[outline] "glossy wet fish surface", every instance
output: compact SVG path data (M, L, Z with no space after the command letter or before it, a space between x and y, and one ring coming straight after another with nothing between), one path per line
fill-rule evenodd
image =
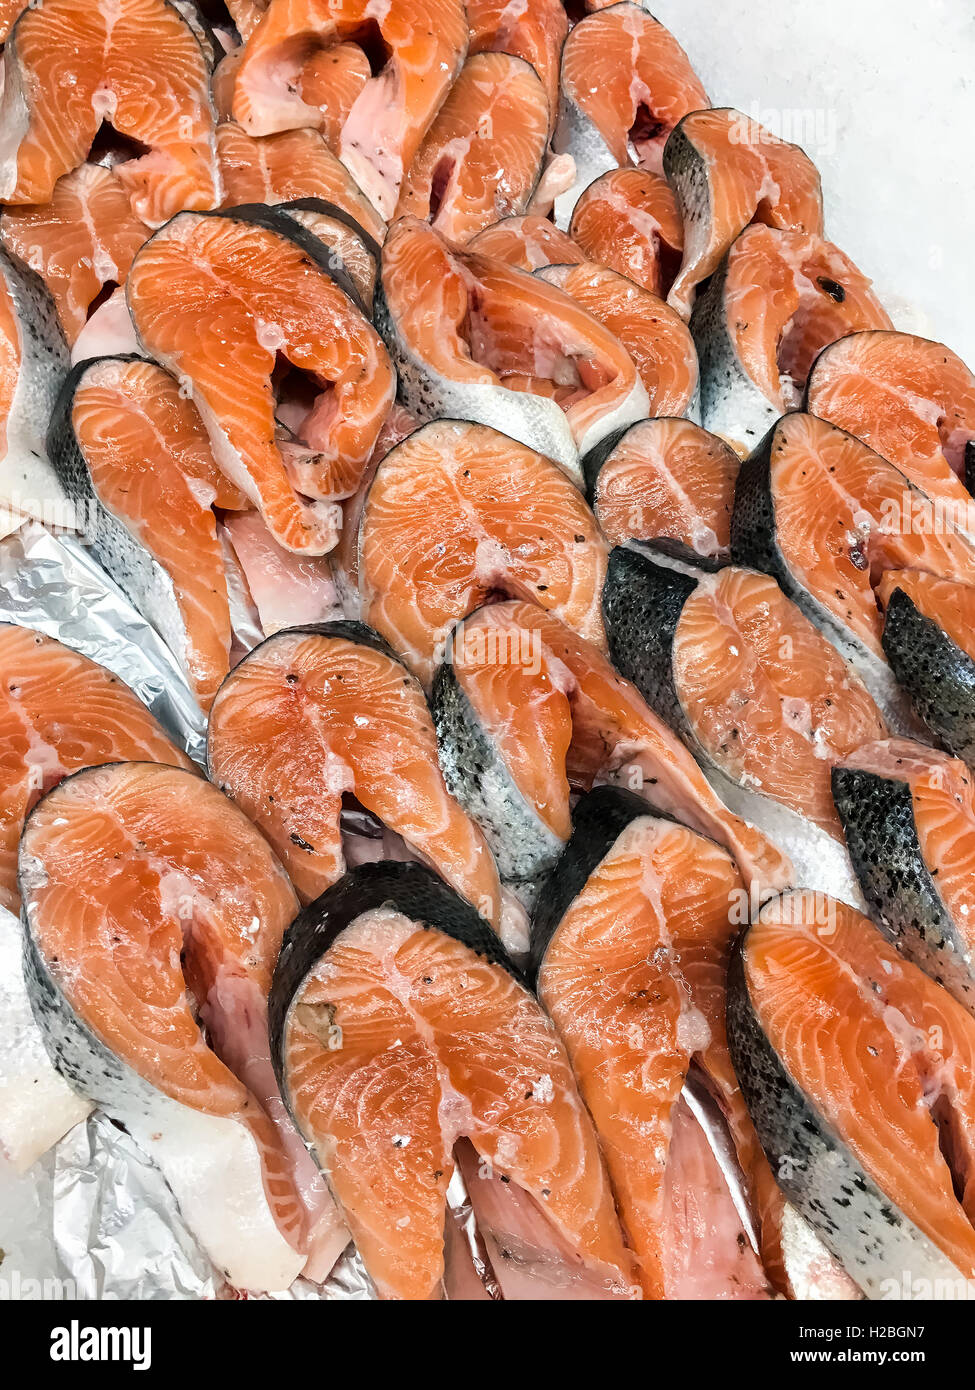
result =
M170 1296L169 1272L191 1257L219 1297L400 1301L803 1301L935 1297L975 1276L975 375L845 226L785 111L756 117L733 62L710 63L711 31L625 0L0 0L0 1160L54 1191L59 1256L73 1247L60 1145L81 1122L126 1132L179 1211L178 1251L156 1209L120 1210L99 1158L84 1177L102 1224L87 1255L108 1292L135 1260L146 1297ZM798 75L811 58L793 48L781 61Z

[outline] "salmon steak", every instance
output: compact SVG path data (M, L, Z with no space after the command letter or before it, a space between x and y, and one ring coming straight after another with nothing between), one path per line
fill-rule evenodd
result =
M731 108L694 111L683 118L673 130L664 149L663 169L676 197L684 232L683 260L668 297L671 305L689 319L697 287L714 273L738 235L752 222L788 231L823 237L823 206L819 171L800 148L776 137L756 121Z
M726 1172L697 1116L693 1093L682 1095L693 1069L720 1102L750 1171L734 1175L752 1200L755 1186L775 1191L731 1066L725 1035L725 980L735 928L729 906L745 895L735 863L723 849L686 828L652 814L644 800L622 789L603 787L583 798L574 812L573 833L532 920L532 953L538 996L557 1027L598 1134L623 1225L634 1253L645 1298L742 1299L769 1297L769 1285L729 1187Z
M960 529L975 533L971 491L975 483L975 377L959 357L943 344L909 334L876 329L854 334L831 345L817 357L808 381L807 409L857 436L894 465L933 501L942 504L946 516Z
M561 111L555 146L574 157L577 183L555 202L556 221L566 227L580 193L607 171L632 164L661 174L664 148L669 134L685 114L709 106L709 100L682 47L669 31L637 3L617 3L584 18L571 30L563 49L561 72Z
M500 890L495 863L480 831L447 792L438 762L434 726L421 687L378 636L360 623L340 621L315 627L284 629L245 657L222 686L209 720L208 753L210 776L262 830L284 864L303 902L311 902L341 877L346 868L340 826L343 798L354 800L405 841L407 849L430 864L496 928L501 926ZM307 780L302 790L298 769Z
M900 684L909 695L913 709L926 730L972 767L975 762L975 587L924 569L889 570L882 577L877 593L884 610L882 642L885 654ZM957 579L970 579L962 567Z
M730 560L731 519L740 459L728 445L689 420L666 416L639 423L606 440L583 459L589 500L599 525L612 546L633 541L703 568L716 568Z
M244 204L279 204L306 198L321 199L337 207L375 242L382 244L386 230L385 223L341 162L331 151L316 131L303 129L262 137L249 136L236 123L224 122L216 127L216 141L224 193L222 207L229 208Z
M830 790L830 767L867 742L883 738L887 732L880 711L850 666L768 576L729 565L716 573L694 575L663 567L632 549L617 547L611 554L603 603L611 658L659 714L690 747L728 807L766 833L790 855L803 885L862 902Z
M573 298L617 337L635 364L649 401L648 416L697 414L698 378L697 354L689 330L663 300L613 270L591 263L547 267L536 272L537 277L557 286Z
M340 135L339 154L364 193L386 219L393 214L403 178L460 71L467 52L469 35L464 0L391 0L377 7L368 0L271 0L244 49L234 82L233 117L252 136L305 127L321 128L327 122L313 96L329 82L317 55L346 40L381 51L385 60L378 72L363 83L346 117ZM303 94L305 67L314 64L312 101Z
M556 1031L481 917L429 870L417 864L371 864L352 871L306 909L288 931L270 993L274 1065L286 1104L335 1195L370 1279L381 1299L423 1301L443 1297L447 1195L459 1140L469 1139L489 1179L494 1172L519 1193L509 1200L528 1208L508 1239L538 1298L632 1298L632 1273L594 1131Z
M576 202L569 228L570 235L592 261L606 266L660 297L667 297L680 264L684 235L681 213L669 184L661 175L640 168L626 167L611 170L594 180Z
M972 864L975 853L975 797L970 770L962 761L903 739L864 746L832 769L833 798L844 826L844 833L873 919L905 954L970 1010L975 1013L975 924L968 921L975 908L972 902Z
M366 498L359 528L358 578L363 620L378 631L426 687L431 683L439 656L455 624L497 591L529 600L560 618L589 641L604 644L600 603L607 547L580 492L550 460L486 426L440 420L415 432L390 452L380 464Z
M123 762L76 772L41 799L28 818L20 845L19 876L26 932L25 961L32 1006L54 1064L80 1093L105 1108L159 1165L191 1230L230 1285L251 1291L282 1290L304 1269L322 1279L349 1237L280 1101L271 1064L266 1000L284 932L298 907L283 867L242 812L209 783L185 770L142 762Z
M219 186L207 58L196 34L175 5L159 0L48 0L25 8L3 48L0 118L5 134L4 158L0 162L0 202L19 204L48 203L60 178L83 164L103 124L145 152L116 164L115 171L137 220L156 228L182 209L206 210L218 204Z
M186 755L176 747L141 701L119 678L84 655L37 631L10 624L0 624L0 698L3 757L0 766L0 904L15 913L21 908L17 882L17 845L26 816L44 793L81 768L122 761L160 762L188 769L193 767Z
M684 745L597 648L550 615L525 602L510 601L483 606L454 631L433 688L433 706L443 770L449 788L482 826L494 851L502 878L526 903L534 903L545 874L554 867L571 832L571 794L602 782L616 782L647 797L657 808L720 843L737 862L744 880L758 899L791 883L792 865L775 845L725 808Z
M971 1117L975 1084L975 1023L963 1007L894 949L861 913L822 894L806 892L771 900L747 933L733 959L729 979L728 1032L732 1060L765 1151L780 1186L869 1298L904 1297L931 1299L975 1271L975 1237L970 1212Z
M81 363L69 373L53 413L48 448L66 494L89 513L87 533L91 551L139 611L154 625L178 660L202 708L207 711L229 667L231 628L227 583L213 506L237 510L247 507L246 499L221 473L194 401L181 394L178 382L159 366L136 357L105 357Z
M701 364L702 424L748 452L784 411L800 407L812 363L823 349L846 335L864 330L893 327L868 280L839 248L815 235L755 224L740 234L696 301L690 322Z
M793 412L782 417L740 469L735 493L731 543L733 561L767 572L856 668L893 729L911 737L926 734L886 658L878 586L904 569L956 581L966 597L975 593L961 586L975 585L975 552L969 542L908 479L856 438L814 416Z
M560 69L562 50L568 30L568 20L562 0L531 0L530 4L517 0L467 0L467 15L470 32L468 52L472 55L487 52L500 52L518 57L530 64L542 82L550 115L550 127L554 128L558 116Z
M480 53L469 57L424 139L403 181L394 217L413 216L430 222L447 241L461 245L503 216L524 214L539 178L548 142L549 110L547 94L538 75L528 62L504 52Z
M0 219L0 241L42 277L56 304L61 326L69 345L74 343L94 307L124 280L136 252L151 233L133 212L122 181L114 170L86 163L57 180L50 201L41 205L7 208Z
M276 540L288 550L322 555L335 546L341 521L336 502L353 493L393 398L396 384L385 348L360 307L352 281L333 264L324 245L303 227L272 209L256 207L211 216L183 213L154 236L136 256L126 285L127 299L137 333L147 351L180 380L188 382L221 469L261 512ZM296 371L299 377L290 393L286 387Z
M412 217L395 222L386 239L375 318L398 372L400 401L420 420L457 417L499 429L558 462L571 475L581 480L578 457L612 429L645 416L649 402L635 362L614 333L565 292L496 259L450 247L431 227Z
M46 452L47 427L70 357L54 300L41 277L0 245L0 496L19 512L43 518L48 507L61 503L65 496Z
M559 230L548 218L533 214L507 217L493 223L473 237L468 244L470 250L526 271L533 271L545 266L554 265L579 264L587 259L586 255L568 234Z
M922 249L903 285L895 277L901 239L850 231L831 109L768 106L844 45L822 21L811 49L796 29L769 82L711 52L736 16L633 0L0 0L0 1174L0 1286L18 1252L47 1251L53 1173L57 1266L112 1296L404 1301L807 1301L962 1296L975 1276L975 925L975 374L929 323ZM64 1194L85 1150L86 1236L64 1225ZM4 1163L18 1176L16 1211L3 1198Z

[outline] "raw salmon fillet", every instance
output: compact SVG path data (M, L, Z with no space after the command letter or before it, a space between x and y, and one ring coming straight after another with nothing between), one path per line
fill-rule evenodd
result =
M358 573L363 619L381 633L425 686L429 684L452 627L497 590L530 599L600 646L604 642L600 604L606 550L595 522L578 490L551 461L486 426L441 420L416 431L387 455L376 472L360 522Z
M820 175L812 162L799 147L782 140L739 111L729 108L692 112L683 118L669 137L663 159L663 168L676 194L684 231L683 260L668 300L685 317L689 317L697 286L712 274L735 239L752 222L820 237L823 233L823 211Z
M400 399L418 419L460 417L502 430L561 464L571 474L578 477L578 456L614 428L646 415L647 396L633 359L613 333L565 292L485 255L453 249L432 228L412 217L395 222L386 240L376 318L398 370Z
M250 137L234 122L223 122L216 128L216 140L224 190L223 206L229 208L241 204L258 203L277 204L308 197L324 199L342 209L375 240L381 243L385 236L385 223L342 164L330 151L320 135L314 131L303 129L262 137Z
M45 203L52 198L57 180L83 163L104 120L120 135L146 148L146 153L116 165L116 173L130 200L133 214L148 226L158 226L181 210L214 208L219 195L207 58L194 32L174 5L157 0L45 0L45 4L26 9L3 52L3 93L0 116L9 141L8 154L0 169L0 201L22 204Z
M327 119L314 99L322 83L319 53L345 40L378 39L385 58L382 69L362 86L343 124L338 152L361 188L385 218L392 215L403 177L462 66L468 46L468 30L463 0L390 0L377 8L367 0L272 0L248 41L236 73L232 114L249 134L261 135L308 126L324 127ZM312 62L311 91L304 93L305 67Z
M341 622L283 631L243 659L220 690L208 727L210 775L263 831L285 865L303 902L312 901L346 870L339 824L343 796L352 796L430 864L496 928L501 924L500 888L492 857L480 831L448 794L439 768L433 723L420 687L375 634L358 623Z
M335 546L339 522L334 502L353 493L394 396L394 378L385 349L374 329L344 291L345 279L331 266L326 248L295 222L269 209L222 215L181 214L151 239L135 258L127 285L128 304L141 340L161 363L192 386L193 399L208 430L219 466L260 510L276 539L287 549L321 555ZM298 399L285 421L270 385L280 357L305 375L313 389L311 401Z
M220 472L197 409L170 374L154 364L138 358L100 358L80 365L70 373L52 419L49 448L67 492L84 504L93 502L106 518L104 527L91 517L88 536L95 555L170 645L203 709L207 711L229 667L231 624L226 579L213 506L238 510L247 507L246 499Z
M572 1281L602 1297L629 1296L629 1264L593 1129L555 1029L474 910L420 865L380 864L356 869L304 912L290 931L276 974L271 1004L275 1062L287 1105L330 1181L375 1289L382 1299L425 1300L438 1297L443 1276L446 1197L457 1140L469 1138L486 1168L519 1188L548 1231L547 1249L519 1249L520 1262L538 1262L551 1296L572 1297L557 1284Z
M568 152L589 151L598 140L605 167L633 164L660 174L664 147L671 130L686 113L709 106L708 98L683 49L670 32L637 3L616 4L583 19L571 31L563 49L561 85Z
M975 1232L971 1221L972 1093L975 1082L975 1023L963 1007L894 950L866 918L843 903L807 892L773 900L747 934L732 979L729 1025L732 1054L767 1154L783 1186L870 1297L899 1296L907 1274L919 1282L913 1297L935 1298L934 1279L971 1279L975 1267Z
M662 299L609 268L589 262L581 265L553 266L536 272L539 277L565 291L615 335L626 350L636 366L648 397L648 415L682 415L694 408L698 385L698 362L693 340L687 327Z
M656 807L723 845L738 863L744 879L759 897L791 883L791 866L781 850L724 806L685 747L598 649L557 619L528 603L513 601L482 607L456 630L450 644L450 665L441 666L434 691L434 708L447 784L491 833L499 864L512 881L529 880L552 867L570 833L570 788L589 789L596 782L616 782L643 793ZM472 760L481 768L483 782L469 775Z
M533 922L533 954L538 963L537 989L564 1042L602 1145L624 1228L637 1259L645 1298L767 1298L768 1282L745 1233L718 1160L681 1093L693 1064L702 1070L719 1098L740 1144L740 1156L769 1192L774 1186L753 1131L728 1057L724 1023L725 977L735 928L729 906L744 893L735 864L723 849L682 826L651 816L643 800L618 789L602 788L578 804L573 837Z
M191 1229L232 1284L261 1291L285 1288L311 1260L322 1278L349 1238L281 1104L270 1061L266 1000L283 933L298 907L287 877L267 845L241 812L206 781L180 769L132 762L85 770L63 782L32 811L21 842L19 867L28 937L29 981L46 1040L79 1089L119 1118L160 1165Z
M469 243L469 249L526 271L533 271L543 266L582 263L587 257L570 236L560 230L549 220L536 214L507 217L493 223L475 236Z
M36 206L6 208L0 220L0 238L5 246L41 276L55 300L62 328L69 344L73 344L94 306L111 289L123 283L135 253L151 233L133 212L123 184L116 171L87 163L57 180L50 201Z
M548 140L549 119L547 98L541 81L529 63L505 53L481 53L468 59L425 137L403 181L394 217L413 216L429 221L446 240L461 245L505 215L524 214L539 177Z
M550 114L550 123L553 127L558 115L560 66L562 49L568 29L567 17L561 0L533 0L529 3L507 0L469 0L466 7L470 30L469 53L473 55L487 51L502 52L522 58L532 66L544 85Z
M25 818L41 795L67 776L83 767L121 761L153 761L190 769L191 761L176 747L144 705L119 678L80 653L26 627L4 624L0 625L0 779L0 903L16 913L20 906L16 867L17 845Z
M975 482L975 377L958 356L942 344L912 335L877 329L850 335L829 346L816 361L808 382L808 409L860 438L900 470L933 501L943 504L946 516L962 529L975 533L970 486Z
M681 214L669 185L661 175L636 168L622 168L609 171L593 182L582 194L575 206L569 230L570 234L591 260L614 270L659 296L666 297L679 267L684 238Z
M706 567L716 567L729 559L731 519L740 460L725 442L686 419L665 417L638 423L586 457L585 464L590 501L604 535L613 546L634 540Z

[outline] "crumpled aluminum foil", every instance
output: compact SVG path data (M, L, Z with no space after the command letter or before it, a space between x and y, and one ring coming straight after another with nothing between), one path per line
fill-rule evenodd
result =
M137 611L74 535L56 536L34 521L0 541L0 619L32 628L53 637L112 671L134 690L176 742L199 764L205 763L206 721L171 652L150 624Z

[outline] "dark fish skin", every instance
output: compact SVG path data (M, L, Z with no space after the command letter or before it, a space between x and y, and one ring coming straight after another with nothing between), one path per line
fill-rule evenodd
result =
M390 861L369 863L355 867L299 913L286 932L276 966L269 997L269 1027L273 1065L282 1095L288 1103L289 1091L284 1062L285 1033L290 1009L306 977L342 932L363 914L385 906L428 928L458 940L491 963L507 970L518 983L527 986L523 975L511 961L493 930L475 909L429 869L419 863Z
M685 115L677 124L668 136L663 153L663 172L675 193L684 223L711 217L710 183L708 177L708 166L699 149L687 135Z
M467 697L452 666L447 661L438 669L432 692L432 712L437 736L441 769L448 790L483 831L494 854L503 883L531 895L539 877L549 870L563 847L558 837L546 826L522 794Z
M809 593L793 573L787 557L780 548L771 478L771 462L775 449L787 447L779 442L779 430L787 415L777 422L741 466L736 481L730 536L732 564L755 569L775 579L784 593L854 667L882 712L890 730L906 737L925 737L913 713L909 701L890 670L874 651L868 649ZM845 432L833 426L839 435L847 437Z
M681 737L694 746L693 734L683 710L673 679L672 652L677 627L683 607L696 588L695 578L658 565L629 547L615 547L610 554L602 604L611 660L624 678L633 682L649 705Z
M888 603L882 639L884 650L897 679L909 695L915 712L924 723L953 753L971 766L975 766L975 663L937 624L920 612L906 592L895 588Z
M969 492L975 495L975 441L970 440L965 443L964 456L964 483Z
M597 484L600 471L612 452L635 424L628 424L610 432L582 457L581 462L587 502L591 509L594 504Z
M327 200L311 196L305 196L273 205L278 209L285 213L289 210L314 212L330 217L345 226L361 240L378 268L381 260L381 247L365 228L348 212Z
M796 601L793 591L797 589L776 540L776 527L773 498L771 492L771 456L778 427L777 423L768 432L752 453L743 461L737 477L731 526L732 563L757 569L775 578L789 597Z
M911 788L907 782L858 768L836 766L831 773L833 798L842 822L849 852L873 920L895 943L903 953L970 1010L975 1009L975 982L969 949L940 896L937 886L924 860L914 816Z
M792 1078L771 1044L752 1005L745 974L746 930L733 951L728 980L727 1029L732 1063L764 1151L782 1191L869 1298L883 1297L883 1283L895 1278L899 1286L904 1270L921 1277L958 1280L962 1274L882 1192Z
M532 981L536 979L547 949L565 914L597 866L606 856L629 824L642 817L672 820L641 797L623 787L603 786L595 789L580 799L572 812L573 832L560 858L543 885L531 922L530 951L527 972Z

